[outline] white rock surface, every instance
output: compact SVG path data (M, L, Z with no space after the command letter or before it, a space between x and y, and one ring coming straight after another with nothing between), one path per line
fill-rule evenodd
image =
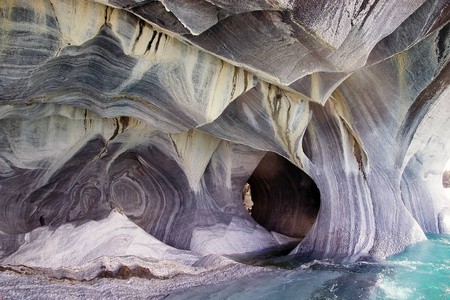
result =
M139 272L163 275L182 270L188 274L214 270L221 267L240 268L215 255L262 251L301 238L292 253L336 261L354 261L366 256L384 258L426 238L425 233L448 232L448 206L441 183L443 166L450 158L449 120L450 47L449 24L450 7L445 0L411 1L256 1L188 0L178 1L102 0L94 1L50 0L1 2L0 8L0 260L11 269L23 264L51 275L58 271L76 278L92 278L98 275L98 267L107 266L104 275ZM248 181L252 185L253 216L242 206L241 190Z

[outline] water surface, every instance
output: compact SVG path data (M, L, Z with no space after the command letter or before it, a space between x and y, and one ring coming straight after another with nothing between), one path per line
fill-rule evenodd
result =
M381 261L362 261L349 265L334 264L326 261L311 261L307 262L301 259L288 256L262 260L254 263L271 269L267 273L247 278L243 278L220 284L198 287L171 295L166 299L450 299L450 235L434 235L427 235L428 240L410 246L403 252Z

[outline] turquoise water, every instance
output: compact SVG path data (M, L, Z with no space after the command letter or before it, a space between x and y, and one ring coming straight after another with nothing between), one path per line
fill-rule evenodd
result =
M388 258L385 263L389 267L378 275L378 281L376 286L374 299L450 299L450 235L438 235L428 235L428 240L411 246L401 253Z
M283 257L260 262L270 269L267 273L220 284L200 287L170 295L167 299L415 299L450 299L450 235L428 235L428 240L410 246L403 252L382 261L363 261L350 265L338 265L323 261L314 261L306 262L296 258Z

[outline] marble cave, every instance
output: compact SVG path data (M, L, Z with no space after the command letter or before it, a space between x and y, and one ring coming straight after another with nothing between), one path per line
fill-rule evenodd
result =
M157 297L182 288L213 283L258 272L256 268L233 259L278 251L309 258L342 263L384 258L426 238L425 233L450 233L450 200L446 198L442 184L443 167L450 158L450 2L444 0L124 0L7 0L0 2L0 274L15 273L19 278L79 282L107 279L106 284L125 285L123 278L161 282L146 295ZM249 183L253 206L248 210L243 204L243 188Z

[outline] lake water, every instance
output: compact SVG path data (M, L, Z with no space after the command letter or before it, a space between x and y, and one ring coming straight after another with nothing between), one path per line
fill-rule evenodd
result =
M401 253L382 261L363 261L348 265L338 265L323 261L314 261L306 262L296 258L282 257L258 262L271 269L269 272L248 278L244 278L221 284L200 287L170 295L167 299L415 299L450 299L450 235L427 235L428 240L411 246Z

